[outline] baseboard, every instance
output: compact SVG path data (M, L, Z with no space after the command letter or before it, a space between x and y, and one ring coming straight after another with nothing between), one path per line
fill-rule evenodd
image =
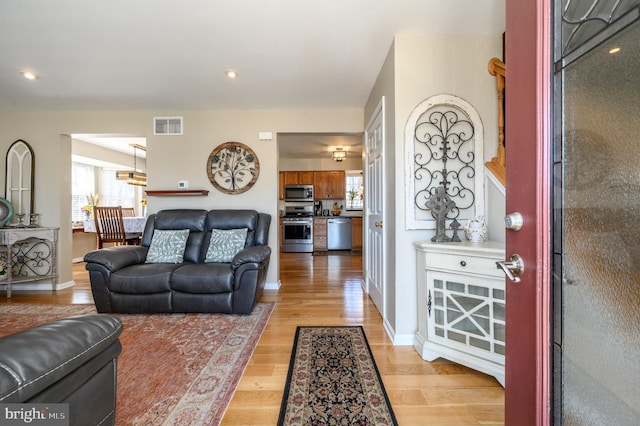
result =
M41 291L52 291L52 281L48 280L43 280L38 282L30 282L12 283L12 291L18 290ZM75 286L77 284L73 281L68 281L64 283L60 283L56 284L56 291L61 290ZM6 282L0 282L0 289L6 290L7 285Z
M412 334L397 334L394 339L393 341L393 345L396 346L413 346L414 342L414 335Z
M279 280L278 282L274 283L265 283L265 285L264 289L267 290L277 290L279 289L281 284Z
M409 335L403 334L396 334L395 331L387 319L383 319L383 327L392 342L393 346L413 346L414 342L414 334Z

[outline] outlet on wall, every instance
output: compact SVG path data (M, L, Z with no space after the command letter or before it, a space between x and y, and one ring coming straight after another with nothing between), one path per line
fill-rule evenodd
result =
M178 181L178 189L188 189L188 181L184 180L180 180L182 181Z

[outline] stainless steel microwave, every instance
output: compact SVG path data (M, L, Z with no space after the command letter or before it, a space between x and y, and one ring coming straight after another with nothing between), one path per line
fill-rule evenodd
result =
M313 190L313 185L284 185L284 201L314 201Z

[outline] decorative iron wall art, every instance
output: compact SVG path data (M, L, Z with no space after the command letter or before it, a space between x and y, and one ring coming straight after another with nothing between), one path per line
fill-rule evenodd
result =
M446 196L453 204L445 218L448 225L454 218L459 221L471 219L484 214L484 181L482 172L483 158L483 127L479 115L471 105L462 99L452 95L436 95L424 101L416 107L408 119L405 131L406 165L407 174L406 215L406 229L435 229L439 219L442 229L442 218L432 209L435 198Z
M210 181L219 191L229 194L240 194L250 189L256 183L259 173L259 162L257 157L253 151L247 146L238 142L227 142L216 147L211 153L207 162L207 173Z

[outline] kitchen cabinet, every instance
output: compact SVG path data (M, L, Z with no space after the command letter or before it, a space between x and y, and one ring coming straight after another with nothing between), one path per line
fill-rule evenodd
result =
M327 218L313 218L313 245L314 251L327 251L328 247L327 242Z
M284 184L289 185L306 184L310 185L314 184L314 171L284 171Z
M345 171L333 170L331 171L283 171L279 172L279 199L284 200L284 185L314 185L314 199L320 200L324 199L337 200L345 199Z
M504 259L504 244L496 242L476 243L467 242L449 243L414 242L417 254L418 329L414 338L414 347L424 360L431 361L442 357L493 376L504 386L505 339L505 281L503 272L496 268L496 262Z
M284 185L314 185L314 171L280 171L279 174L279 199L282 200L284 199Z
M352 225L352 250L361 250L363 242L362 225L362 217L352 217L351 221Z
M345 198L345 171L315 171L313 180L314 190L314 199L324 199L339 200Z

